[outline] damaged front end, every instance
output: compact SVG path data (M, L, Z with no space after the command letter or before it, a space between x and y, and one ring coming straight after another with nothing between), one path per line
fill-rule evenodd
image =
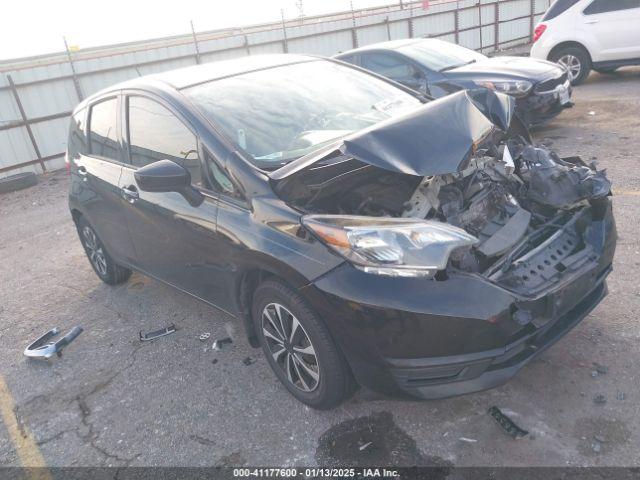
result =
M563 159L545 147L532 145L525 130L517 128L511 98L486 90L460 92L432 102L403 117L392 119L351 135L320 152L302 158L271 174L273 188L287 203L303 213L303 223L318 239L359 269L373 274L446 280L449 275L473 275L516 294L524 302L530 302L589 271L596 275L609 268L616 242L604 240L616 235L608 198L612 188L605 174L575 157ZM556 306L522 305L515 318L524 324L536 318L551 318L581 299L558 300Z

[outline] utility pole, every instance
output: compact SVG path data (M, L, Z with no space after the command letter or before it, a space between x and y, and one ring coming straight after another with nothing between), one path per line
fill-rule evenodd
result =
M296 6L299 12L299 17L302 23L303 21L304 23L304 15L303 0L297 0L296 2Z

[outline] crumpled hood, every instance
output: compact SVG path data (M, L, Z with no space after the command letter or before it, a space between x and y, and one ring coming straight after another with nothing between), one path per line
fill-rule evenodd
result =
M396 172L419 176L439 175L456 172L465 169L475 149L496 130L505 131L509 128L515 103L511 97L486 89L476 89L457 92L444 98L432 101L407 114L384 121L344 137L338 144L300 158L273 172L269 177L274 180L283 179L339 151L343 155L354 158L364 163Z

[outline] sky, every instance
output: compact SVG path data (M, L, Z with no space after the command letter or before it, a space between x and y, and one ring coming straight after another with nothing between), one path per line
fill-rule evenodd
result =
M280 20L280 10L284 9L285 19L299 17L298 0L156 0L5 0L0 17L0 60L64 51L63 35L71 47L82 48L189 33L191 19L197 31L201 31ZM350 0L302 0L304 15L313 15L350 10ZM352 0L355 9L394 3L397 0Z

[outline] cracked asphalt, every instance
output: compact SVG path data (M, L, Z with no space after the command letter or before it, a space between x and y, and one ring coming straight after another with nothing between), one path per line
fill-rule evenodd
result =
M20 465L19 437L31 441L48 466L178 466L245 465L428 464L467 466L640 466L640 348L640 273L640 170L640 68L628 68L609 76L595 74L574 92L576 106L533 135L566 156L578 154L608 170L616 191L614 202L620 237L608 296L596 310L564 338L521 371L509 384L493 390L446 400L424 402L387 399L362 390L340 408L327 412L313 411L294 400L277 381L260 352L249 347L237 322L212 308L138 273L125 285L115 288L102 284L89 267L65 204L68 180L64 172L44 175L37 187L0 196L0 373L14 406L0 428L0 465ZM62 357L46 362L29 360L21 354L27 344L54 326L66 331L79 324L85 330L65 351ZM505 435L486 412L496 404L530 434L517 442ZM178 332L151 342L140 343L137 332L159 329L174 322ZM230 336L234 342L219 351L211 350L213 339ZM593 376L594 362L607 367L607 371ZM604 405L593 402L597 393L605 396ZM197 339L204 331L212 334L205 343Z

